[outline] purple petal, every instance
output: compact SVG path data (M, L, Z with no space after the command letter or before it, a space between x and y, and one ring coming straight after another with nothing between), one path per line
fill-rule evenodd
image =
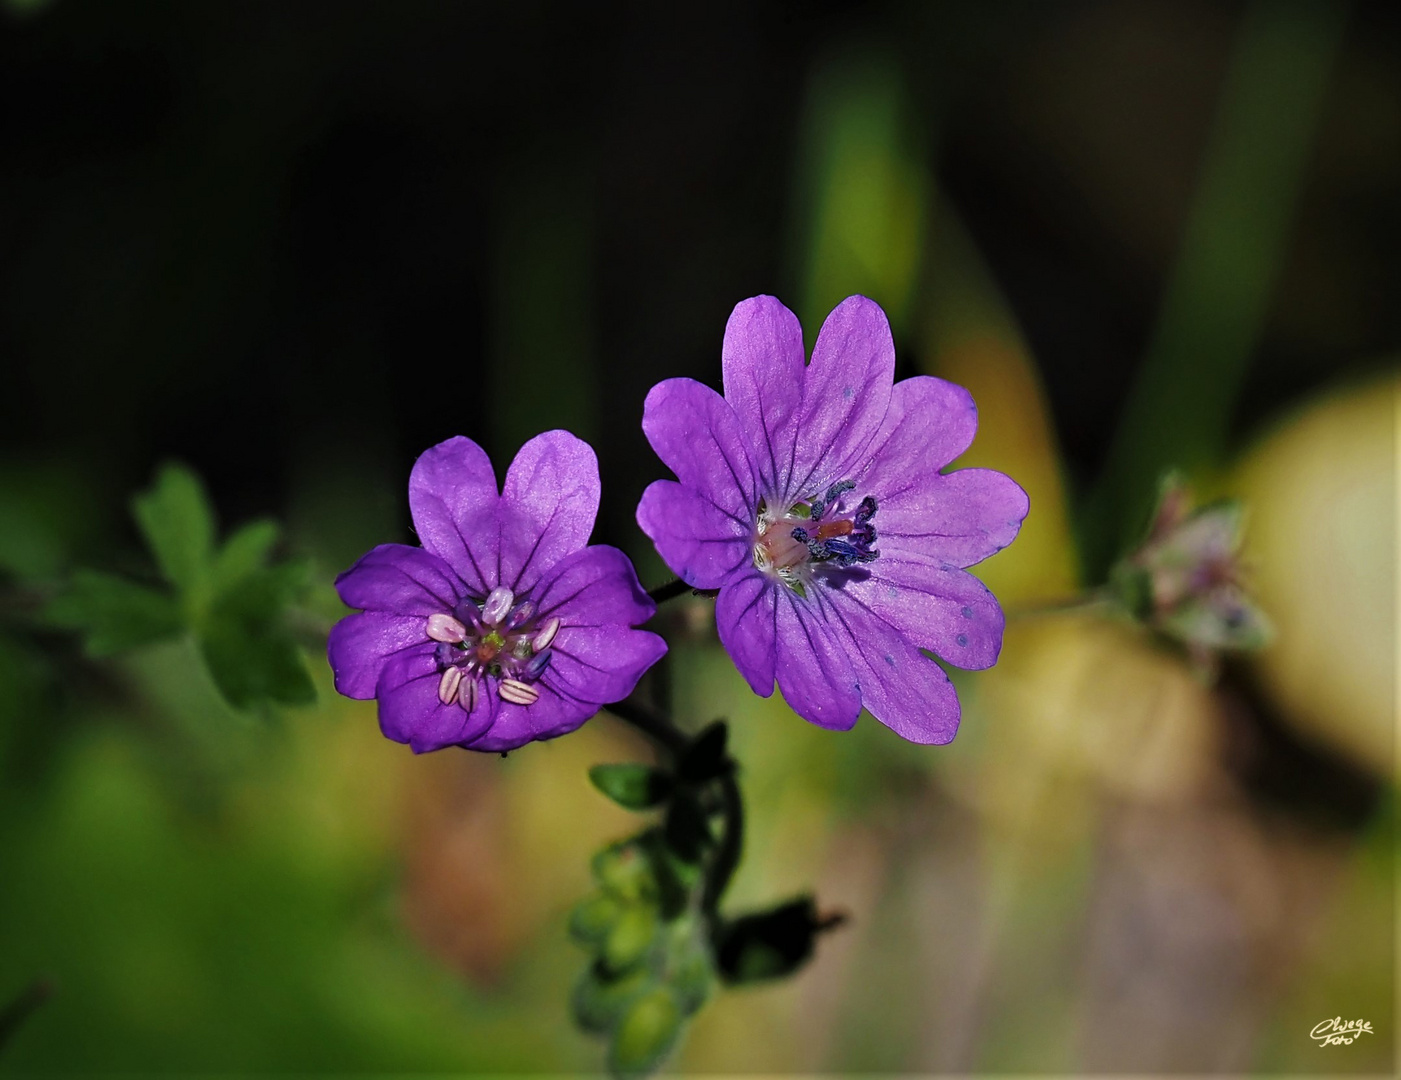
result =
M861 692L856 673L844 645L829 628L822 612L814 603L783 588L777 601L776 662L775 670L778 683L787 704L802 717L819 726L835 730L847 730L855 724L861 710Z
M637 522L671 570L696 589L720 588L734 570L750 560L752 526L718 509L679 483L662 480L649 485L637 508Z
M987 469L966 469L947 474L921 473L911 464L896 483L902 485L894 491L871 491L878 498L878 547L882 554L907 553L957 567L968 567L1007 547L1016 535L1030 505L1025 492L1005 474Z
M521 448L508 470L501 494L500 581L519 593L528 593L536 581L563 557L585 547L593 529L599 504L600 482L596 455L590 446L567 431L555 430L534 437Z
M336 579L335 586L341 598L348 606L369 611L380 611L403 615L427 615L451 611L463 594L462 584L441 559L421 549L399 544L385 544L375 547Z
M537 684L541 692L540 698L528 707L497 700L495 716L490 727L480 735L464 744L469 749L486 752L501 753L516 749L533 741L541 741L559 736L575 730L597 713L599 706L593 703L576 701L556 694Z
M582 702L605 704L621 700L630 694L645 671L668 651L664 640L650 632L615 626L563 626L552 644L553 659L540 683L563 697Z
M926 474L937 472L964 452L972 443L977 427L977 407L968 391L960 386L931 376L918 376L896 383L881 431L870 446L870 463L858 480L862 490L898 489L907 480L911 468Z
M621 550L607 545L594 545L576 552L557 563L531 596L537 607L537 622L557 615L565 626L629 626L645 622L655 614L655 605L638 582L632 563Z
M484 595L499 582L497 503L498 497L495 474L484 450L471 440L459 435L431 448L418 457L410 475L409 500L413 525L425 549L443 559L477 595Z
M716 627L721 642L740 672L756 695L767 698L773 693L776 663L776 607L777 591L783 587L772 584L757 572L741 576L722 587L716 602Z
M869 577L847 581L841 592L887 623L919 648L929 649L948 662L965 669L985 669L996 663L1001 648L1005 619L997 600L981 581L965 571L888 552L867 567Z
M732 406L746 435L750 459L766 490L778 492L780 480L792 458L804 382L805 352L800 324L795 315L773 296L758 296L737 304L727 323L722 350L724 399Z
M475 739L491 725L499 702L494 693L482 693L476 706L470 714L457 704L443 705L437 697L440 677L434 657L434 650L430 648L420 652L403 653L388 661L381 674L376 689L379 706L379 718L382 734L394 741L409 744L415 753L424 753Z
M897 630L856 603L838 593L827 606L829 622L853 662L860 683L863 705L875 718L907 740L918 744L945 744L954 738L960 721L960 707L955 690L946 673L911 644Z
M335 687L339 693L355 699L366 700L374 697L379 676L386 662L406 650L431 644L426 636L425 619L421 616L405 616L373 611L351 615L342 619L331 629L328 642L328 660L333 671Z
M656 453L682 484L713 505L716 510L751 526L757 506L756 486L739 421L730 405L717 392L691 379L675 378L658 383L648 394L644 407L643 430Z
M895 361L894 346L887 318L877 304L862 296L852 296L833 309L822 327L805 375L794 458L787 477L785 495L794 500L819 494L834 482L850 478L860 464L863 453L880 430L890 403Z

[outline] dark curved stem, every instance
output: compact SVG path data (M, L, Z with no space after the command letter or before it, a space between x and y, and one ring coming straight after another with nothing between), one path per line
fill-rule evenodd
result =
M702 896L702 911L713 916L740 862L743 845L744 814L742 796L737 782L732 771L721 778L721 812L723 816L723 833L718 847L706 870Z
M701 902L703 911L712 917L738 866L742 854L744 821L743 800L734 772L730 771L719 779L720 804L719 808L723 821L720 842L706 868L703 881ZM670 719L631 699L608 705L607 710L641 732L674 757L679 756L691 742L690 737L674 725Z
M670 582L649 591L648 595L656 605L660 605L666 601L679 597L692 589L684 580L676 579Z

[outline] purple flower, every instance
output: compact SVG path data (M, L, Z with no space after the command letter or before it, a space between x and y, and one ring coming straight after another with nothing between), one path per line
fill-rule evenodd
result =
M652 617L656 607L642 590L627 556L611 546L585 546L597 514L600 486L596 457L588 445L565 431L550 431L526 442L511 465L500 493L488 455L465 436L451 439L421 454L410 475L409 500L413 523L424 547L388 544L374 548L337 579L336 586L346 605L363 610L340 621L330 635L328 653L338 691L354 699L378 698L381 730L387 737L422 753L455 744L482 751L503 751L573 731L605 705L628 696L644 671L667 649L658 635L629 628Z
M834 309L821 330L809 365L796 317L772 296L739 303L727 324L722 353L724 396L690 379L671 379L656 385L647 398L643 427L655 451L679 479L650 484L637 510L638 522L669 566L694 588L719 590L715 614L720 639L757 695L769 696L776 679L789 705L808 721L834 730L853 727L863 705L883 723L911 742L944 743L954 738L960 715L958 698L946 674L922 649L962 668L987 668L997 660L1005 619L992 593L963 569L1002 549L1013 540L1028 509L1027 496L1007 475L984 469L939 472L970 445L976 428L976 407L966 390L934 377L915 377L893 386L894 348L887 320L876 303L855 295Z

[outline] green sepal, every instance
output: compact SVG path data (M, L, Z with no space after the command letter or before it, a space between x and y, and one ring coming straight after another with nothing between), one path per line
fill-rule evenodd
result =
M647 1076L658 1068L676 1044L682 1029L682 1011L672 991L663 985L645 993L629 1004L617 1024L610 1041L608 1060L610 1072L617 1078L638 1078Z
M792 974L812 957L816 935L824 928L817 916L814 899L808 895L765 911L746 915L724 924L716 938L716 966L727 984L743 984L781 978Z
M671 777L661 770L651 766L630 763L595 765L589 771L589 779L598 790L618 804L630 810L645 810L658 806L668 798L673 786Z

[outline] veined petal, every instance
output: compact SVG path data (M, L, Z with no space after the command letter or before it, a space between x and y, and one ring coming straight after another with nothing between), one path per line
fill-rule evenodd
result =
M677 482L660 480L648 486L637 508L637 521L670 569L694 588L708 589L720 587L734 571L752 559L752 524L724 511Z
M916 646L933 651L950 664L967 669L985 669L996 663L1001 648L1005 619L999 603L983 583L967 571L896 553L888 553L868 566L869 576L848 581L841 591L898 631Z
M862 490L877 491L896 490L908 481L912 471L923 474L936 473L969 448L976 433L978 417L977 408L970 393L960 386L932 376L918 376L895 383L887 413L880 432L869 447L869 464L856 479Z
M469 713L456 703L445 705L439 700L438 689L441 678L432 651L403 653L388 661L381 672L375 695L379 701L379 718L382 733L393 741L408 743L415 753L424 753L475 739L491 725L498 702L495 693L482 693L475 708Z
M719 639L740 672L756 695L767 698L772 694L775 680L776 656L776 609L778 586L768 581L757 572L738 576L721 588L716 603L716 625Z
M532 594L541 624L551 617L559 617L565 626L632 626L646 621L655 614L655 605L638 581L632 563L621 550L607 545L594 545L576 552L557 563Z
M458 435L425 451L416 461L409 480L409 501L413 525L425 549L445 560L475 594L484 595L499 583L499 531L497 519L498 494L495 475L486 452L470 439Z
M328 642L328 659L333 672L336 691L348 697L362 700L373 699L381 670L390 659L411 649L432 650L437 644L429 640L425 632L425 619L420 615L406 616L375 611L346 616L331 629Z
M815 604L783 588L776 602L776 677L786 702L799 715L822 728L846 730L855 725L861 709L861 688L847 649L828 626L823 613Z
M533 741L541 741L574 731L598 712L598 705L561 696L537 685L541 692L539 699L529 706L523 706L498 700L492 725L480 735L464 744L469 749L486 752L501 753L516 749Z
M681 483L721 511L748 520L757 507L756 484L739 422L731 406L717 392L691 379L677 378L660 382L649 392L644 407L643 430L656 453Z
M880 503L876 522L879 532L878 546L883 557L902 552L959 568L970 566L1005 548L1015 537L1030 506L1025 492L1005 474L987 469L965 469L946 474L920 473L911 467L897 490L875 492Z
M846 479L859 468L864 452L881 429L890 403L895 361L894 346L888 321L879 306L863 296L849 297L830 313L820 332L805 374L793 459L784 483L785 496L795 501L822 492L834 482Z
M946 744L954 738L960 721L960 706L954 686L938 664L924 656L900 632L848 597L836 595L828 606L829 624L850 657L860 682L863 705L877 720L908 741L921 744Z
M777 491L781 473L785 473L792 459L804 383L805 353L801 328L796 316L773 296L759 296L741 302L734 308L726 327L722 349L724 397L739 418L755 472L766 490Z
M592 447L567 431L553 430L534 437L521 448L507 472L500 499L500 581L517 593L526 593L556 562L586 545L594 525L599 504L600 483L597 459Z
M539 684L563 696L582 702L593 702L596 706L621 700L631 693L645 671L667 652L666 642L655 633L616 626L562 626L552 646L553 661Z
M403 615L429 615L452 610L463 594L462 584L444 561L424 550L399 544L385 544L375 547L336 579L335 586L341 598L348 606L369 611L380 611Z

